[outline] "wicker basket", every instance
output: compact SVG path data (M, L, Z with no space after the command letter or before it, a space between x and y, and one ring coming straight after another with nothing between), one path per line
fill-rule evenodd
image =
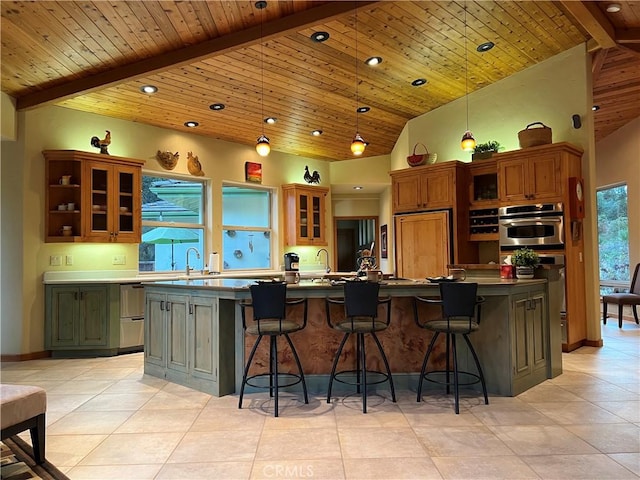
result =
M417 143L414 147L412 155L407 157L407 163L413 167L423 165L426 163L431 164L435 163L437 158L437 154L429 152L425 145L421 143ZM426 153L421 154L417 154L416 150L418 146L422 146L425 150Z
M539 145L550 144L552 143L552 129L541 122L535 122L528 125L525 129L518 132L520 148L525 148ZM538 124L541 128L529 128Z

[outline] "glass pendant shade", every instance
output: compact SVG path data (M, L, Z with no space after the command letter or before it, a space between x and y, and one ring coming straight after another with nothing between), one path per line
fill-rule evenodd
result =
M476 145L476 141L472 134L468 129L464 134L461 140L461 146L462 150L469 152L474 150Z
M270 145L269 140L265 135L261 135L257 140L256 148L256 152L261 156L265 156L269 155L270 151Z
M356 133L350 147L353 154L357 156L361 155L364 151L366 146L364 140L359 133Z

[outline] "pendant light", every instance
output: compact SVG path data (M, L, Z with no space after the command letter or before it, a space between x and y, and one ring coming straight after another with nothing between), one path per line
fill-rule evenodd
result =
M355 91L356 95L356 132L351 144L350 148L354 156L360 156L365 151L366 144L363 138L358 131L359 124L358 111L359 102L358 91L358 46L357 23L357 5L356 3L355 12L355 69L356 87Z
M465 86L466 108L466 130L461 139L461 149L468 152L474 151L476 144L475 138L469 129L469 107L468 84L468 63L467 40L467 5L465 1L464 8L464 38L465 60Z
M260 0L255 2L255 7L261 11L260 28L260 46L261 68L261 118L264 118L264 70L263 47L263 17L264 15L262 11L267 6L267 2L263 0ZM264 122L261 122L262 128L262 134L258 137L256 145L256 151L262 158L270 154L270 143L264 132Z

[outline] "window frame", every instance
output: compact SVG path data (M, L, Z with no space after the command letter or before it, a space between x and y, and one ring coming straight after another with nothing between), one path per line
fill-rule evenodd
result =
M210 220L208 200L210 196L210 188L211 180L207 178L197 178L184 174L142 169L142 180L146 177L162 178L172 180L188 182L201 184L201 194L199 203L200 215L200 223L150 220L145 220L141 212L141 229L148 227L154 228L161 227L181 228L201 231L202 247L201 258L203 262L203 266L206 261L205 256L209 243ZM162 273L172 273L177 270L162 270L140 271L138 266L139 273L145 274ZM144 243L141 238L141 244Z
M278 188L259 184L249 184L240 182L226 181L222 181L220 197L221 198L220 215L221 230L220 233L221 238L220 245L220 257L224 260L224 242L222 238L224 232L229 230L242 231L256 231L269 232L269 241L270 261L268 267L252 267L244 269L235 268L231 269L226 269L222 265L221 272L226 272L263 271L267 271L275 269L277 255L274 255L274 246L276 246L277 222ZM237 225L228 225L223 223L224 215L224 187L232 187L267 192L269 195L268 227L249 227Z

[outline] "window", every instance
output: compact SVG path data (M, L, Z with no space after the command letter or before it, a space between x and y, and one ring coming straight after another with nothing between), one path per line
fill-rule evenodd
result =
M611 293L628 289L630 284L629 249L628 221L627 210L627 184L598 189L596 196L597 202L600 284L601 294Z
M191 247L195 247L202 256L204 253L205 237L205 180L194 180L156 174L155 176L143 175L142 182L142 242L139 246L139 271L162 271L185 270L187 250ZM189 265L199 268L207 261L202 257L197 262L194 253L190 253Z
M270 269L272 265L271 258L271 252L273 197L270 189L262 187L231 185L223 185L222 192L222 221L223 227L222 250L222 271L237 270L243 270Z

